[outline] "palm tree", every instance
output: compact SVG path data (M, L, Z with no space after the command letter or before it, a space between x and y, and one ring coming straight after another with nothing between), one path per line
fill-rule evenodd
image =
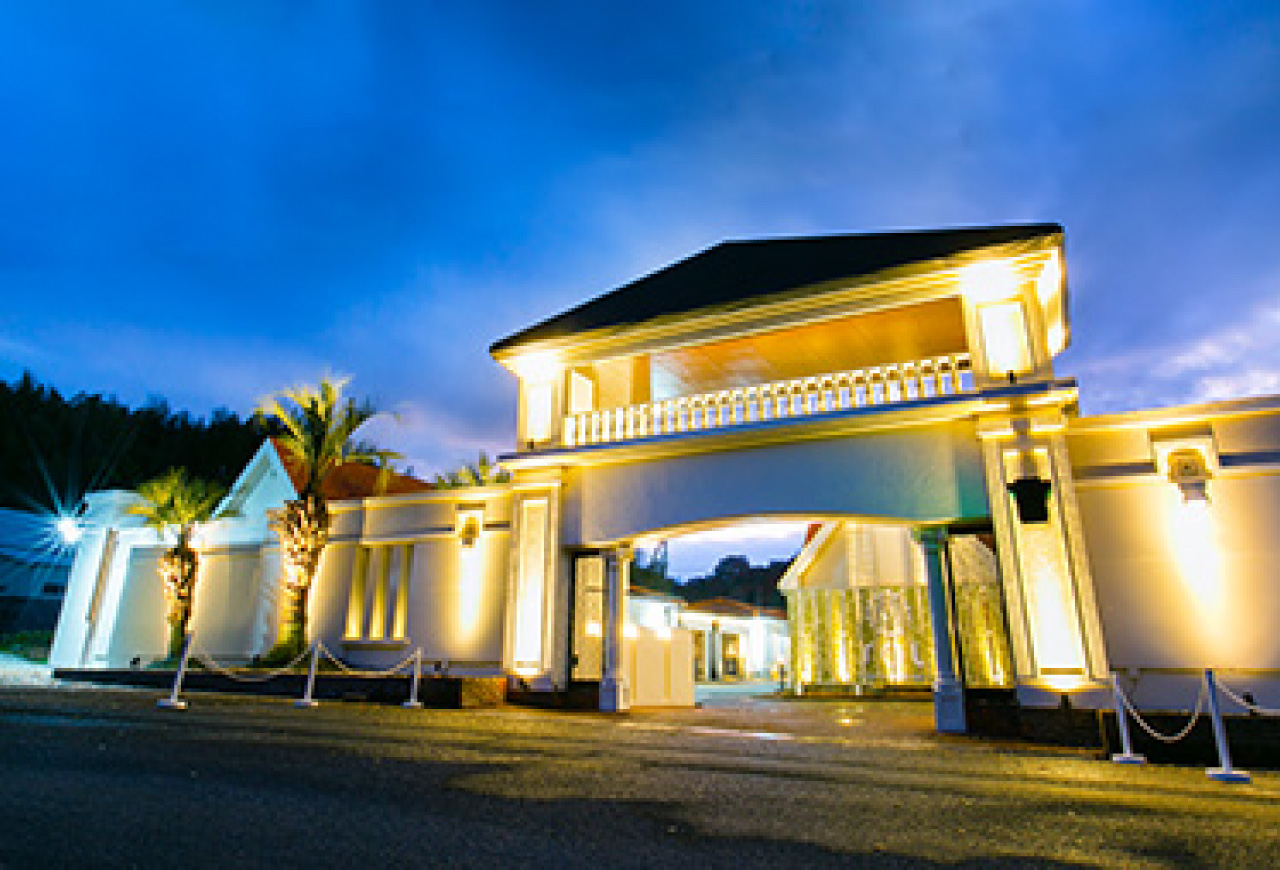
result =
M511 475L499 464L492 462L484 451L480 451L477 463L464 465L459 469L443 475L436 475L433 482L436 487L442 489L453 489L485 486L510 482Z
M349 379L325 375L316 386L302 385L262 400L255 413L260 418L277 423L281 432L275 441L296 466L304 481L296 499L287 501L282 508L271 513L271 524L281 541L283 586L291 604L280 640L267 658L294 657L306 647L309 591L329 536L330 516L322 485L329 474L346 463L375 464L380 465L379 487L383 487L390 472L389 462L400 458L398 454L355 440L355 432L377 413L370 401L343 400L342 392Z
M168 658L175 659L180 655L192 613L194 591L198 577L199 557L192 540L198 524L210 520L225 491L219 484L188 477L185 469L175 468L140 485L137 490L144 502L129 507L128 512L143 517L145 525L155 530L163 540L171 533L176 535L176 543L159 559L158 570L166 592L169 625Z

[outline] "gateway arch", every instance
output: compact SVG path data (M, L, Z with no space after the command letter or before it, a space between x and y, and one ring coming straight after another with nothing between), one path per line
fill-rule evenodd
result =
M1065 419L1076 412L1076 382L1054 375L1053 360L1068 340L1061 226L1034 225L723 243L502 340L490 352L519 379L518 450L502 460L513 473L513 527L506 629L509 666L536 686L560 686L569 680L577 560L585 553L604 560L604 666L600 706L620 710L629 702L620 662L629 557L636 541L658 530L697 527L733 519L779 516L891 524L911 531L927 596L938 727L964 731L963 684L956 664L955 585L945 559L948 536L980 529L994 542L1013 663L1012 682L1022 696L1053 692L1066 680L1091 682L1107 672L1064 438Z

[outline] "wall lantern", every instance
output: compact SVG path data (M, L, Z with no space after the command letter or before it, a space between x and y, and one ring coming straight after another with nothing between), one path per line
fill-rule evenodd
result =
M478 539L481 531L482 512L474 510L458 511L455 529L455 533L460 543L463 548L472 548Z
M1205 503L1209 501L1207 485L1218 465L1217 451L1211 432L1191 434L1176 431L1172 433L1151 433L1152 448L1157 469L1167 480L1179 488L1184 504Z
M1026 524L1043 524L1049 521L1048 499L1051 489L1051 482L1037 477L1022 477L1007 485L1007 489L1014 497L1020 522Z
M1180 449L1169 452L1168 459L1168 479L1180 488L1184 503L1208 501L1207 482L1211 476L1204 455L1197 449Z

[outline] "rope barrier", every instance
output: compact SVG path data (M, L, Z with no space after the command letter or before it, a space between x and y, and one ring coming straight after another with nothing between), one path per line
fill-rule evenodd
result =
M310 653L310 649L305 649L288 664L264 674L260 673L254 673L250 675L239 674L233 669L219 663L202 648L197 646L195 657L200 663L214 672L239 682L250 683L260 683L268 681L290 671L295 667Z
M322 654L347 675L372 678L395 675L400 672L408 665L413 662L421 650L416 650L397 664L388 669L380 670L364 670L351 668L335 656L321 642L320 649Z
M1124 707L1143 730L1155 740L1168 744L1176 743L1186 737L1192 730L1202 714L1206 700L1206 687L1202 681L1191 718L1185 727L1174 735L1164 735L1157 731L1148 723L1144 720L1138 711L1122 691L1117 690L1117 695Z
M1256 714L1264 716L1280 716L1280 709L1268 708L1262 706L1237 694L1228 687L1219 681L1216 686L1231 700L1240 706Z

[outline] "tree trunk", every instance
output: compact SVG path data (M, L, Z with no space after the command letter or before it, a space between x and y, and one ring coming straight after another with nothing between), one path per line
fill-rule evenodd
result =
M291 658L295 657L305 649L307 644L307 629L309 594L311 585L309 581L306 586L296 591L291 598L282 638L279 645Z

